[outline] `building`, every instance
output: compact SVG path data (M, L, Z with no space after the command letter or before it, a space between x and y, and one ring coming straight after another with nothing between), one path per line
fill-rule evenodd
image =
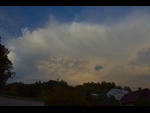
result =
M120 101L121 105L134 105L142 99L150 100L150 90L147 88L143 89L140 89L129 93L125 95L124 96Z
M109 97L114 96L116 100L120 100L124 95L129 93L130 92L122 89L120 89L113 88L108 92L107 93L107 97L111 98Z

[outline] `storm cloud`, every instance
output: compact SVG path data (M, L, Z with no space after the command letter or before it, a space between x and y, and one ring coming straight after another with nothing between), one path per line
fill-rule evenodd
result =
M31 31L26 28L22 29L22 36L9 40L7 45L11 50L9 57L14 64L16 73L17 73L15 81L33 82L40 80L43 81L47 81L51 79L56 79L58 78L66 80L69 84L73 85L77 84L81 84L85 82L90 82L109 81L117 83L115 84L125 85L136 86L137 83L133 83L130 79L136 77L136 75L140 75L149 74L149 67L144 68L140 68L141 70L133 65L128 65L128 62L135 58L138 51L149 46L150 40L149 35L150 37L150 14L137 11L129 14L121 20L117 21L116 20L110 24L101 24L84 22L78 22L60 23L54 19L49 21L45 27L39 28ZM138 62L139 65L141 62L146 63L149 58L149 49L138 53L138 58L132 61L132 63ZM149 81L145 80L145 87L150 86ZM97 65L98 62L102 65ZM101 71L94 71L99 70Z

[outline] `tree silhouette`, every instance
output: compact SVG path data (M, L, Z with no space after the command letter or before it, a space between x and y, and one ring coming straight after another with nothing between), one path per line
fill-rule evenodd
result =
M11 77L15 76L15 72L12 72L12 71L14 68L12 62L9 60L8 55L10 52L5 46L1 44L1 41L0 42L0 93L2 91L5 85L7 80L9 79L7 78L13 78ZM1 40L1 36L0 39Z

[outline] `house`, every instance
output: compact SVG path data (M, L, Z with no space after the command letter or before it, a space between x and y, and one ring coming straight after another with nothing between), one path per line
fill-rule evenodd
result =
M138 102L142 99L150 100L150 90L147 88L143 89L140 89L129 93L123 96L125 97L121 98L120 102L122 106L123 105L136 105L134 104Z
M129 93L130 92L122 89L113 88L108 92L107 93L107 97L111 98L109 97L114 96L116 100L120 100L124 95Z

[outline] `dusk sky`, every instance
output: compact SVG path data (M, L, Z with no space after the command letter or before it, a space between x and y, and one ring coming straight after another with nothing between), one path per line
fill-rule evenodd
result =
M114 82L118 85L124 86L128 86L133 89L138 89L138 87L145 88L150 88L150 6L140 6L0 6L0 35L2 38L2 44L5 44L10 50L9 58L12 62L15 68L14 70L16 74L14 78L7 81L9 83L16 82L33 83L40 80L41 81L57 80L57 78L64 80L70 85L82 84L86 82L100 82L104 81L109 82Z

